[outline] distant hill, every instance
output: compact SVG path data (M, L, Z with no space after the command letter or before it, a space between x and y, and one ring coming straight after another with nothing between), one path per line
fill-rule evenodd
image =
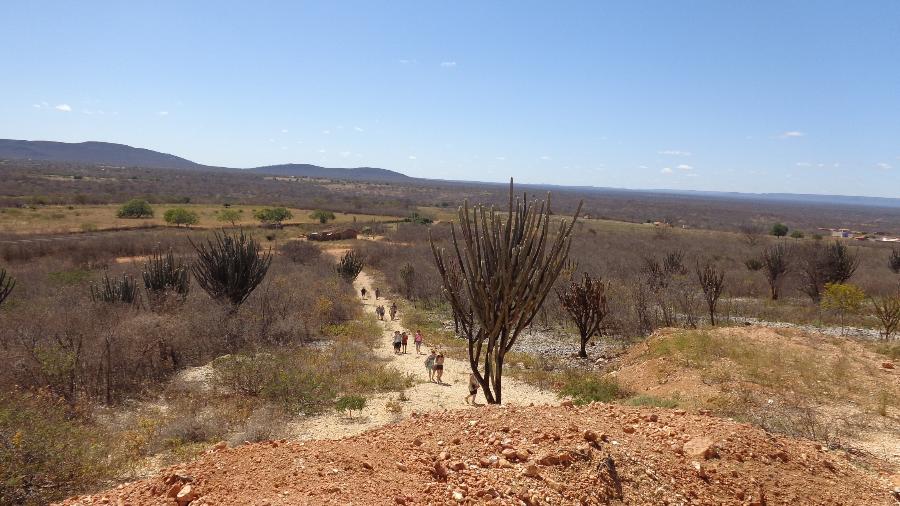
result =
M280 165L265 166L249 169L251 172L270 175L321 178L357 180L388 182L409 182L415 179L398 172L385 169L369 167L347 168L329 168L308 164L284 164Z
M113 143L99 142L68 143L48 141L35 141L0 139L0 159L21 159L60 162L74 162L123 166L133 166L174 169L200 169L204 166L180 157L151 150Z

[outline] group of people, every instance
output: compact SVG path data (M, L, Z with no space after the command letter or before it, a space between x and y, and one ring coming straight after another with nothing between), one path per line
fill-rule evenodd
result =
M443 378L445 357L442 351L431 349L424 363L430 381L444 386ZM409 333L395 330L392 338L392 342L395 355L408 354ZM477 405L475 401L480 385L477 378L474 374L470 374L468 384L468 395L464 398L467 404ZM424 341L421 331L417 330L413 336L416 354L421 356L421 347ZM377 305L375 309L376 316L384 322L386 310L384 305ZM391 322L395 320L397 315L397 305L392 302L388 310ZM362 286L360 293L363 300L367 298L368 290ZM374 288L374 296L377 301L381 297L380 288Z
M395 329L393 339L394 354L407 354L407 349L409 337L408 332L401 332ZM421 346L423 342L423 337L420 331L416 331L413 337L414 344L416 349L416 354L421 355Z

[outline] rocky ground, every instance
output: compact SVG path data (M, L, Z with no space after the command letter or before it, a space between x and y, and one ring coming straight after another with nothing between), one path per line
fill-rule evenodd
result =
M899 503L900 483L853 466L841 454L811 442L775 436L753 427L718 418L664 409L636 408L596 403L586 406L497 407L416 415L410 419L340 440L269 442L228 448L222 443L192 463L165 469L152 478L123 485L102 493L68 499L64 504L140 504L179 505L242 504L265 505L300 504L666 504L836 504L887 505Z

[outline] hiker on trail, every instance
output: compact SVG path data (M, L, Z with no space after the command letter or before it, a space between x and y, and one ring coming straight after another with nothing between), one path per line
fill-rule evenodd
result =
M394 331L393 341L394 353L396 354L400 354L401 347L402 341L402 337L398 329Z
M379 320L384 321L385 309L383 305L378 305L380 306L377 306L375 311L377 316L378 316Z
M414 336L414 342L416 350L417 355L420 355L421 353L420 349L423 342L423 337L420 330L417 330Z
M397 307L395 303L392 303L389 312L390 310L390 317L391 321L394 321L397 313Z
M439 351L435 358L434 365L435 379L438 384L443 384L442 379L443 372L444 368L444 362L445 358L442 351Z
M379 299L380 295L380 288L376 287L374 290L375 300Z
M430 355L426 358L425 362L425 366L428 372L430 382L434 382L434 364L436 357L435 351L430 349Z
M475 399L477 395L480 385L474 373L470 373L469 382L468 386L469 390L469 395L466 396L465 401L468 404L470 404L470 397L471 399L471 404L475 406Z
M402 354L407 354L407 349L408 341L409 337L407 332L404 331L401 335L402 350Z
M367 291L365 287L364 287L360 289L361 297L361 298L365 299L366 297Z

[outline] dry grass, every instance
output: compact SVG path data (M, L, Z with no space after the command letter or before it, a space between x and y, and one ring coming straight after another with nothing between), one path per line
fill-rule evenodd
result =
M0 233L23 234L43 234L92 231L127 227L158 226L166 225L163 216L166 210L176 207L184 207L198 214L199 222L194 228L214 228L232 225L218 220L218 215L225 207L218 205L196 204L153 204L154 217L145 219L116 218L117 205L36 206L32 208L0 208ZM366 223L396 220L396 217L343 213L335 213L336 219L328 224L339 224ZM255 211L267 206L232 205L229 209L239 212L240 218L235 224L239 226L254 226L260 223L253 215ZM292 219L285 221L286 225L299 224L317 224L318 221L308 217L312 210L291 208Z

